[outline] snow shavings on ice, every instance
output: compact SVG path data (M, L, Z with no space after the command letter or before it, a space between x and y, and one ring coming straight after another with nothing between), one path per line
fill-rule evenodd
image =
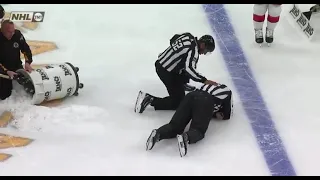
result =
M56 107L52 107L36 106L31 104L31 98L25 92L15 88L11 96L5 100L1 102L0 107L0 112L7 111L12 112L14 116L14 120L10 123L10 127L16 128L20 131L53 133L86 135L87 134L101 134L105 132L105 127L103 122L108 121L109 114L104 108L97 107L78 105Z

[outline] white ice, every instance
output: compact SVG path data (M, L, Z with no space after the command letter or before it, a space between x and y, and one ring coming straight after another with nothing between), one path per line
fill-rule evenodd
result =
M320 100L319 91L320 93L320 75L319 71L320 67L319 54L320 45L319 41L309 41L298 29L293 22L288 12L289 5L284 5L280 22L275 32L275 42L271 48L261 48L252 41L252 5L235 5L226 5L233 22L237 36L245 52L260 89L281 137L287 150L290 159L298 175L320 175L320 170L318 164L320 160L320 143L319 139L320 135L319 126L320 126L319 115L319 108L318 103ZM302 11L308 10L313 5L299 5ZM236 16L241 13L243 16Z
M60 49L33 57L36 63L70 62L80 68L79 75L85 86L78 97L69 98L61 107L51 108L27 105L29 100L15 94L8 100L1 102L0 110L12 110L15 114L15 121L7 129L0 129L0 133L4 133L32 138L34 142L26 147L0 150L14 155L11 159L0 164L0 175L270 175L269 171L258 147L249 123L236 92L235 94L235 115L232 120L224 122L216 121L211 122L205 139L190 148L186 157L180 158L175 139L159 142L150 153L145 151L145 143L152 129L157 128L169 121L174 112L156 112L150 108L143 114L134 114L133 108L139 89L158 96L166 96L166 90L154 71L154 63L159 53L167 47L169 38L176 33L188 31L197 36L209 33L213 35L200 5L8 5L6 11L17 10L46 11L45 19L38 29L24 33L25 37L30 40L54 41ZM260 49L253 43L252 20L252 5L226 5L235 26L236 33L244 49L264 97L286 146L294 166L299 175L320 175L317 165L319 158L320 143L316 140L320 137L317 107L315 103L319 101L316 93L320 91L318 72L320 63L317 61L319 44L306 42L283 17L277 29L275 43L272 47ZM235 90L218 48L212 55L200 57L198 69L210 79L225 83Z

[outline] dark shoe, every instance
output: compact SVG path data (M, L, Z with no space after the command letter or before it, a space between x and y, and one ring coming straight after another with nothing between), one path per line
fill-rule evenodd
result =
M134 111L136 112L143 113L143 112L146 108L149 104L150 105L154 98L154 97L148 94L141 91L140 91L137 98L135 106L135 110Z
M147 151L152 149L154 147L155 143L159 141L159 136L160 138L159 134L158 134L156 129L152 130L152 131L147 141L146 145L146 149Z
M182 157L186 155L187 153L188 146L189 142L187 133L184 133L180 135L177 135L178 145L181 158Z

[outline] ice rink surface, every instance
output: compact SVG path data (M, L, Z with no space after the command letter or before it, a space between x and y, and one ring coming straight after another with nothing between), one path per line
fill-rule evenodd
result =
M37 29L24 32L26 39L56 42L57 50L35 56L34 63L53 63L70 62L80 68L79 75L85 86L80 92L80 96L67 99L62 106L55 108L33 106L16 94L0 104L0 111L13 110L16 119L8 128L0 129L1 133L35 139L29 146L19 148L1 149L1 152L9 153L14 156L0 164L0 175L267 175L320 175L320 171L318 167L320 146L318 129L320 125L317 103L320 99L318 95L320 91L319 60L319 42L309 42L289 21L289 17L285 10L275 33L275 43L270 47L260 47L255 44L252 23L252 5L228 5L4 5L6 11L46 11L44 21ZM208 78L228 85L234 91L234 117L229 121L224 122L212 120L204 140L190 147L186 157L180 158L175 139L159 142L150 153L145 151L145 143L152 129L157 128L169 121L174 112L156 112L150 107L142 114L135 114L133 110L137 94L141 90L160 96L168 95L165 88L155 73L154 63L158 54L168 46L169 40L175 33L189 32L199 37L205 34L214 35L218 48L209 56L200 56L198 70Z

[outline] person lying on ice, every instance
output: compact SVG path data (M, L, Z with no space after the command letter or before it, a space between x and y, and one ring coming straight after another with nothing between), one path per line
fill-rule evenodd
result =
M215 118L223 120L228 120L232 116L233 110L233 103L232 92L226 85L222 84L214 85L204 84L199 88L187 94L182 101L173 116L170 122L164 125L157 129L152 130L146 144L146 151L150 150L154 147L155 143L160 141L160 140L173 138L176 137L178 141L179 151L181 157L186 155L187 153L188 144L192 144L198 142L204 138L211 119ZM185 128L191 120L191 124L189 130L186 132L184 132Z

